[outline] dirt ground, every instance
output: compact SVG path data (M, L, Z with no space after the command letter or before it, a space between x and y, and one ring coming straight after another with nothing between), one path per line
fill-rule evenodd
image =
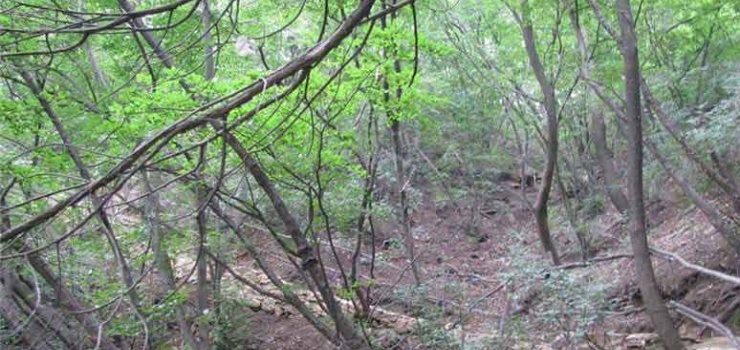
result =
M502 316L514 313L526 321L529 309L542 302L535 297L524 301L533 305L517 305L515 301L537 293L536 286L507 279L518 251L525 251L545 262L527 206L501 191L476 202L438 203L428 200L412 214L413 230L422 273L423 298L411 296L414 284L397 225L377 222L374 244L378 256L372 278L377 283L371 298L381 308L419 318L434 316L434 324L422 330L430 335L437 329L457 337L465 335L466 343L474 344L496 333L511 318ZM678 254L687 260L705 267L737 274L737 257L696 208L683 208L679 204L657 199L648 205L651 231L649 238L651 246ZM603 297L609 307L589 330L589 338L607 348L605 343L629 334L646 332L650 329L633 276L630 258L621 258L567 270L574 284L602 283L606 286ZM673 262L655 258L656 274L666 297L728 321L733 315L738 303L737 288L714 279L702 276ZM250 313L248 349L284 350L331 349L331 345L295 312L277 315L259 311ZM597 257L629 253L629 245L623 221L615 212L608 210L590 221L589 230L600 248ZM422 338L375 329L373 335L383 347L402 349L436 348L421 346ZM579 261L578 246L565 224L557 224L559 214L554 214L554 235L567 264ZM711 336L711 332L677 316L683 336L696 340ZM340 285L342 272L332 260L333 253L327 244L322 244L321 254L330 278ZM344 266L349 266L355 241L335 236L337 254ZM557 349L564 336L546 331L531 340L531 344ZM284 267L279 270L285 280L294 281L299 279L285 257L272 253L270 261ZM370 241L365 243L359 276L370 280L368 249ZM254 232L253 238L261 247L274 244L264 233ZM246 259L240 271L255 267ZM504 289L500 287L505 280L509 282Z

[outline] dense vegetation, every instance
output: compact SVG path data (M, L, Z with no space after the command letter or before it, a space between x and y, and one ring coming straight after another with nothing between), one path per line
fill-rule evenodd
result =
M632 259L636 281L653 328L667 350L684 348L673 320L696 311L667 300L652 270L645 205L669 192L679 192L679 206L694 206L733 251L740 254L740 3L718 0L687 1L569 0L547 1L400 1L90 0L86 1L10 0L0 5L0 347L46 349L245 348L251 303L257 295L284 303L330 345L349 350L390 347L375 310L389 292L402 289L406 300L431 300L436 283L430 265L442 260L418 249L425 212L451 213L465 223L455 230L473 242L498 241L515 256L506 271L486 278L502 283L484 299L503 289L548 281L539 293L569 301L544 307L561 325L566 306L574 320L557 330L543 328L531 339L570 333L568 345L590 338L586 326L598 323L603 296L566 272L610 259ZM463 313L442 332L429 325L445 316L428 310L395 312L423 320L396 345L401 348L512 348L527 338L493 338L469 343L452 330L467 321ZM630 255L611 256L589 222L609 212L620 218ZM523 214L515 219L533 223L519 232L489 232L480 221L508 210L492 202L494 192L520 204ZM525 254L526 244L507 246L505 236L539 244L537 254ZM715 277L737 285L731 274L706 270ZM519 316L508 305L498 324ZM383 277L383 264L394 266L393 275ZM461 304L472 310L482 299ZM405 258L389 259L388 248Z

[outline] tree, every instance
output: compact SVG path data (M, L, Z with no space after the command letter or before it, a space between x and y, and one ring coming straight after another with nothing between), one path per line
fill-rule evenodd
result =
M10 96L19 96L27 103L29 91L53 125L83 182L65 189L62 182L35 185L24 203L16 186L9 186L3 200L35 217L29 220L17 214L8 215L0 241L16 245L32 235L42 240L16 255L33 257L56 243L62 249L77 249L79 259L100 259L112 252L123 269L124 289L130 300L127 307L108 310L124 316L113 332L104 332L105 324L90 317L79 304L70 308L95 343L110 349L127 344L108 341L121 335L136 342L152 340L148 331L161 326L150 306L164 302L182 292L183 284L176 281L169 253L183 246L161 232L191 231L187 224L173 224L163 202L177 201L193 211L176 214L194 218L196 250L194 268L197 278L197 317L177 302L174 309L184 341L192 348L210 348L214 342L213 316L208 314L210 296L218 296L218 284L231 252L215 250L224 233L214 233L217 227L227 227L240 240L280 293L276 294L246 282L255 291L290 303L328 340L344 348L365 348L369 345L339 303L335 283L329 279L319 252L318 227L324 226L336 263L342 264L334 246L333 230L322 172L348 166L340 157L328 166L323 163L329 139L336 143L338 135L326 136L335 116L304 129L292 128L293 135L275 138L253 150L252 138L272 137L272 131L288 132L283 121L315 113L317 105L326 104L325 110L338 115L355 109L333 103L335 97L323 95L332 84L361 85L365 79L347 79L341 75L364 49L377 19L398 11L409 3L380 9L380 14L371 14L375 1L363 1L349 13L342 4L331 9L342 18L334 32L328 32L329 12L323 8L306 14L323 18L318 42L308 45L303 53L290 48L292 56L280 69L268 69L268 59L282 59L282 51L260 59L267 69L216 81L218 54L235 69L250 65L225 54L223 32L232 32L249 12L231 13L236 3L178 1L140 10L127 0L117 1L123 12L106 11L106 4L90 4L90 9L71 9L65 4L52 4L44 10L77 23L97 22L100 26L80 26L78 30L44 29L58 35L54 43L38 41L33 21L16 21L17 36L2 39L3 61L11 63L3 76L14 83L2 85ZM244 211L240 221L254 221L264 225L317 298L330 320L330 327L276 273L240 229L239 209ZM24 162L29 153L35 168L68 174L67 162L36 155L37 148L27 149L23 140L7 148L21 154L8 175L27 184L30 170ZM307 149L310 156L318 155L317 163L286 166L271 152L288 150L292 143L317 134L319 127L325 131ZM153 270L160 272L166 282L166 300L153 295L139 296L141 281ZM118 206L125 206L145 219L148 230L132 229L116 217L107 221L109 211ZM242 126L259 114L277 113L283 119L266 130L251 131ZM100 249L99 238L75 236L91 229L90 218L98 218L112 249ZM114 283L96 303L106 307L121 302ZM93 72L72 69L78 62L76 47L83 45ZM307 194L310 221L301 223L302 212L294 193ZM142 233L151 240L154 257L137 253ZM86 90L66 83L93 77L100 83ZM249 199L237 198L230 190L250 181ZM101 33L112 35L104 40L106 55L95 56L95 44ZM139 198L115 204L123 191L143 192ZM44 279L62 297L66 291L49 273ZM35 12L34 5L21 5L9 11L15 15ZM36 78L28 72L37 61L48 64ZM143 334L129 331L131 319L142 320ZM185 73L205 64L205 80ZM191 48L203 47L205 55L181 55ZM18 102L3 104L7 112L21 111ZM58 263L60 271L75 263L70 256ZM46 134L35 134L38 149L45 147ZM105 272L98 274L95 283L110 284ZM191 325L197 324L201 333L197 338L189 335ZM332 52L339 47L351 49L350 57ZM110 56L132 57L136 64L114 60ZM56 195L52 206L38 206L39 202ZM14 120L3 119L3 124L22 130ZM271 89L278 90L276 96L256 98ZM65 55L66 61L43 60L54 55ZM320 221L312 215L316 204L322 213ZM192 110L181 119L174 110ZM292 175L303 188L286 182ZM35 229L42 225L51 228L48 234ZM37 263L38 271L53 271ZM344 289L356 288L344 279ZM231 175L243 168L237 181ZM16 89L19 84L27 85L28 91ZM285 100L295 108L280 107ZM272 178L279 171L288 176ZM20 132L14 136L24 139L27 135ZM262 39L281 34L285 28ZM46 126L39 118L39 131ZM18 47L16 40L29 43ZM8 306L7 313L19 311ZM128 269L133 263L141 269ZM79 250L86 243L90 250ZM60 341L66 340L60 329Z
M449 0L334 1L240 0L91 0L87 1L13 0L0 4L0 296L0 346L47 349L100 348L108 350L158 347L164 343L194 349L239 347L249 336L239 331L252 313L270 310L273 301L313 329L317 341L346 349L378 347L383 302L397 297L407 313L394 320L422 317L421 330L443 320L462 327L473 308L496 297L495 292L471 301L467 284L481 278L499 278L512 271L534 282L548 262L527 248L541 244L561 277L578 263L561 265L580 248L584 266L610 257L592 256L613 243L590 233L596 216L601 221L629 219L640 285L660 335L670 343L676 335L657 292L645 238L650 204L695 205L736 250L740 250L737 102L737 57L738 7L716 0L686 4L670 0L643 1L633 17L627 0L601 10L602 1L501 1L482 4ZM469 257L497 270L485 277L457 267L466 256L447 257L440 243L507 252L493 260L471 253ZM455 332L414 333L404 338L436 349ZM462 315L436 315L454 292ZM668 182L689 200L651 190ZM550 273L544 288L567 282ZM540 333L545 320L525 324ZM607 196L619 214L604 210ZM413 298L395 293L407 287ZM560 232L573 232L578 242Z
M671 350L677 350L684 349L681 339L675 327L661 296L655 277L650 256L647 238L643 188L642 111L640 96L640 87L641 83L637 43L630 4L628 0L617 1L618 21L621 29L620 48L624 61L625 93L625 116L627 120L628 134L631 146L629 154L630 165L629 170L630 216L631 223L630 239L634 256L634 263L641 293L650 317L657 332L660 336L664 347Z
M546 113L547 127L545 143L546 155L545 168L542 175L542 183L534 206L537 225L540 240L546 252L550 253L554 265L560 265L560 258L549 228L548 217L548 202L553 184L558 154L558 125L559 109L553 84L547 77L539 56L535 40L531 15L531 9L527 0L523 0L521 4L521 14L517 13L511 6L507 5L520 26L530 66L537 80L544 99L543 103Z

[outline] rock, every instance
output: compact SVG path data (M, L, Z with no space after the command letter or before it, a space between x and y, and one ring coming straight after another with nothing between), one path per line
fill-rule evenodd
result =
M392 330L388 329L373 330L373 337L378 344L383 348L391 348L397 344L401 339L399 335Z
M634 333L636 334L631 334L627 336L624 340L624 344L625 348L630 349L646 349L647 345L658 339L658 335L654 333Z
M699 344L693 345L688 347L688 350L734 350L736 349L730 342L728 338L724 337L717 337L713 338L710 338L703 342ZM739 340L740 338L735 338Z

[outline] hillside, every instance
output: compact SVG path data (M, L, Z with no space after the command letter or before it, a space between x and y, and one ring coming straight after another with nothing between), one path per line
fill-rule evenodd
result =
M740 6L724 0L584 1L330 0L0 0L0 349L76 350L375 349L662 349L679 350L739 347L740 229Z

